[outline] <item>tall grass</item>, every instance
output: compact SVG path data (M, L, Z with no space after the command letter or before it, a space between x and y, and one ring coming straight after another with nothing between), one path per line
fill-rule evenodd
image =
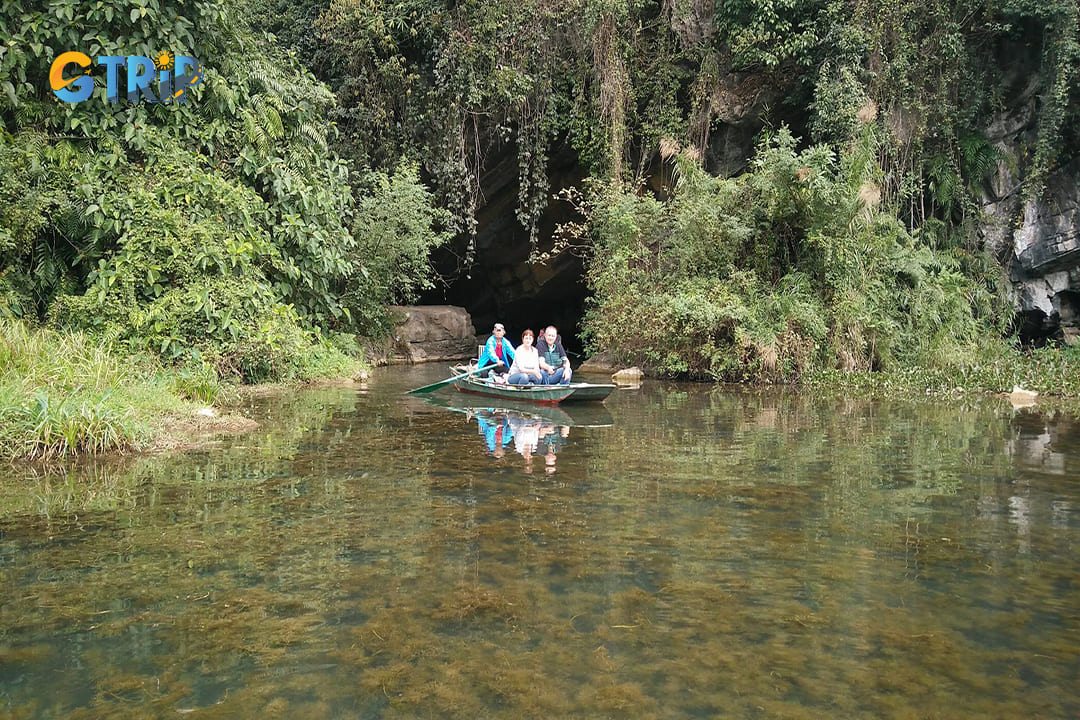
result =
M183 400L171 389L169 379L148 363L111 353L108 348L80 332L58 332L46 329L31 329L21 322L0 320L0 457L8 459L54 459L136 447L149 438L148 418L181 404Z

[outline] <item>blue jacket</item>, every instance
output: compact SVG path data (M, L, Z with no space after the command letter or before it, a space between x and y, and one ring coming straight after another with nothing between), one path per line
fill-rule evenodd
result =
M486 342L485 348L478 361L478 366L482 367L495 364L499 361L495 353L496 345L496 338L493 333ZM503 352L503 361L509 369L514 357L514 349L510 342L504 336L502 340Z

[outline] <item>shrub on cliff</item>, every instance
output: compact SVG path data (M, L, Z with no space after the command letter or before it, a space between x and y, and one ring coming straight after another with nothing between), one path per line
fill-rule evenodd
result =
M619 193L598 196L590 223L594 244L587 275L594 297L584 323L591 348L608 350L628 362L643 363L661 373L733 381L758 380L791 381L812 370L835 367L851 370L883 369L910 365L949 366L980 350L988 340L994 300L994 274L982 271L979 259L961 252L938 252L920 242L877 204L873 138L868 130L857 147L841 159L824 146L797 151L795 139L784 129L762 142L749 173L733 179L710 177L686 154L675 158L677 183L670 201Z

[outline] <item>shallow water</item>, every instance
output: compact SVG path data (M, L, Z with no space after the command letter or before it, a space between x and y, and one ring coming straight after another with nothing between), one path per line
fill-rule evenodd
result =
M262 423L261 430L186 453L92 464L55 476L9 468L0 487L0 717L427 718L615 717L1076 718L1080 712L1080 425L1070 417L1013 410L999 399L895 403L657 383L612 395L602 407L530 415L440 391L441 405L402 391L441 379L445 367L378 371L368 388L321 388L247 400L243 410Z

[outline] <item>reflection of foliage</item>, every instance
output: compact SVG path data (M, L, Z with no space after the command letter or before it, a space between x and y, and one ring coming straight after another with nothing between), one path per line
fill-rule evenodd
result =
M972 472L963 457L988 457L1001 464L995 472L1006 473L1009 460L1004 450L1009 434L1007 415L986 406L984 402L954 400L948 405L887 400L853 399L822 394L815 397L782 389L739 392L724 391L674 393L666 388L637 406L632 422L620 422L620 413L607 441L619 446L643 443L647 446L638 457L654 459L634 472L663 476L667 493L717 497L786 485L800 488L824 485L835 496L829 512L858 514L870 504L899 518L924 512L923 503L934 495L955 493ZM619 472L623 463L619 457L596 455L592 470L603 475ZM686 446L686 452L674 453L672 448ZM664 420L673 416L681 418L677 424ZM700 438L716 438L716 442L700 442Z
M191 474L209 487L240 477L257 484L276 473L277 463L301 454L300 448L313 433L319 433L336 418L354 410L355 394L351 389L329 387L308 389L301 393L292 393L282 387L251 392L241 391L239 397L223 407L221 411L259 418L260 430L236 440L241 448L221 453L213 459L196 462ZM161 487L171 482L176 464L185 462L179 453L146 456L127 456L94 459L66 466L59 481L49 473L49 465L28 470L25 480L34 490L12 484L5 488L10 493L3 502L5 516L39 512L48 516L121 508L140 501L136 489L149 483ZM332 450L349 441L349 437L331 433L324 445ZM379 432L380 423L374 422L371 432Z
M999 519L981 517L968 500L1004 505L1015 492L1013 460L1002 448L1012 434L1009 417L992 406L869 402L764 392L727 393L688 388L646 388L609 399L615 426L577 431L561 455L558 479L524 476L483 453L447 452L446 416L454 433L476 429L453 413L411 414L400 405L358 401L355 391L326 389L247 401L268 429L230 447L137 465L124 480L113 476L114 502L57 495L48 517L28 502L3 512L5 582L17 589L0 608L5 637L0 657L27 681L5 689L6 709L32 716L48 686L51 706L70 717L142 717L183 712L284 717L389 716L549 717L738 714L889 716L902 696L905 710L929 716L961 694L973 717L991 715L1005 702L1035 702L1057 716L1071 695L1045 693L1047 685L1071 687L1071 666L1029 658L1060 646L1060 621L1012 623L1008 618L1075 606L1075 559L1052 548L1069 530L1060 526L1038 553L1018 558ZM1005 659L1038 673L1039 683L1013 681L995 690L982 682ZM869 681L884 689L851 696L843 690ZM959 498L927 502L959 490Z

